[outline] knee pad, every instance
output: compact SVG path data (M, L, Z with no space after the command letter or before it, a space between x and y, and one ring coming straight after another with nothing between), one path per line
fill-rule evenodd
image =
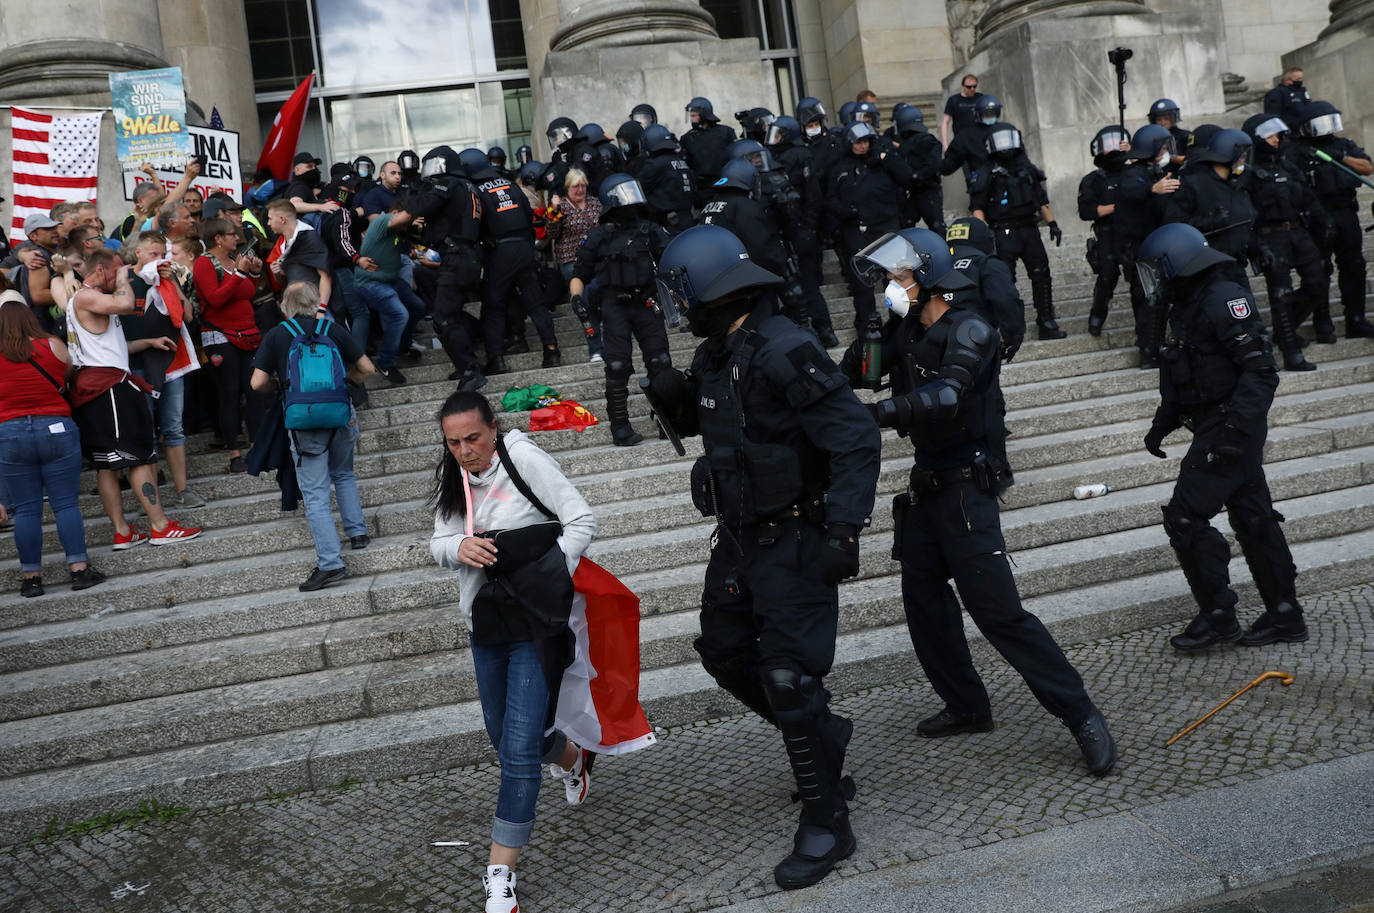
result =
M1027 266L1027 274L1028 278L1031 282L1042 281L1048 281L1051 277L1050 269L1047 263L1042 265Z
M632 373L632 364L626 361L610 360L605 363L605 376L608 381L620 384L627 383Z
M672 366L671 358L668 352L662 352L650 355L645 358L646 373L652 376L666 370L670 370Z
M798 719L813 715L819 707L824 705L818 679L793 666L767 669L762 672L763 687L768 700L781 721L789 718Z
M1190 516L1172 504L1162 507L1163 519L1163 526L1171 544L1177 549L1189 549L1197 540L1203 527L1196 517Z

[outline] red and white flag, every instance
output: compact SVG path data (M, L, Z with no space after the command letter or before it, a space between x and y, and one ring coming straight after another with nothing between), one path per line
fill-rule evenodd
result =
M309 109L310 95L314 77L312 72L297 88L286 101L275 117L257 164L258 169L268 168L275 179L284 181L289 179L292 171L292 160L295 155L302 127Z
M12 107L13 170L14 196L13 202L12 237L17 240L24 239L23 225L25 217L34 212L46 214L56 204L69 201L96 201L100 129L103 112L65 116L52 116L30 109Z

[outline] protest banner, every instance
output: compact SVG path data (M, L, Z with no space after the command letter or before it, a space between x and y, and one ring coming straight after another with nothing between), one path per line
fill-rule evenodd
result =
M191 151L191 139L186 127L186 100L180 67L109 74L118 158L124 170L137 170L145 160L159 167L183 167Z
M239 153L239 133L232 131L193 126L188 126L194 155L205 157L201 172L191 186L207 198L212 192L221 191L228 193L235 201L243 202L243 183ZM155 167L156 180L169 192L182 181L184 165ZM126 169L123 174L125 200L133 200L133 190L137 183L148 180L147 173L138 170L132 171Z

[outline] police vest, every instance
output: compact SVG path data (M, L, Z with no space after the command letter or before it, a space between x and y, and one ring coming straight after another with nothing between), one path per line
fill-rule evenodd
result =
M477 187L482 206L482 214L489 237L499 238L533 232L532 213L523 191L515 187L506 178L494 177L480 182Z
M938 321L927 330L913 317L900 320L894 337L897 359L891 373L893 396L900 396L939 379L946 349L961 321L982 319L976 312L957 308L948 312L949 320ZM987 414L997 363L995 357L975 380L971 388L965 391L955 416L942 422L926 424L910 436L915 452L934 455L957 448L983 444L986 440ZM989 336L994 342L998 337L995 331Z
M610 289L624 291L637 291L645 289L654 282L656 269L653 245L654 233L658 230L656 226L641 221L631 225L618 228L604 243L600 252L601 256L597 264L596 275L602 286Z
M1034 214L1038 210L1037 193L1038 181L1034 172L1029 169L1021 168L1011 172L998 164L991 168L989 176L988 211L989 219L1004 219L1026 217Z
M1171 318L1172 333L1160 351L1161 379L1172 388L1174 400L1182 411L1197 410L1216 406L1231 400L1242 371L1223 346L1205 310L1206 303L1200 295L1198 302L1173 307ZM1209 290L1214 295L1226 295L1225 305L1236 316L1253 316L1253 306L1241 287L1233 283L1221 283ZM1255 332L1262 331L1263 325L1254 317L1251 328Z

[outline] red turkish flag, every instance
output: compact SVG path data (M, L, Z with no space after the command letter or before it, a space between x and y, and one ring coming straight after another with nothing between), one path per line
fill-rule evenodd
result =
M314 77L313 72L298 87L283 105L275 118L257 164L257 169L268 168L275 179L289 180L292 169L292 160L295 155L303 123L308 112L311 89Z

